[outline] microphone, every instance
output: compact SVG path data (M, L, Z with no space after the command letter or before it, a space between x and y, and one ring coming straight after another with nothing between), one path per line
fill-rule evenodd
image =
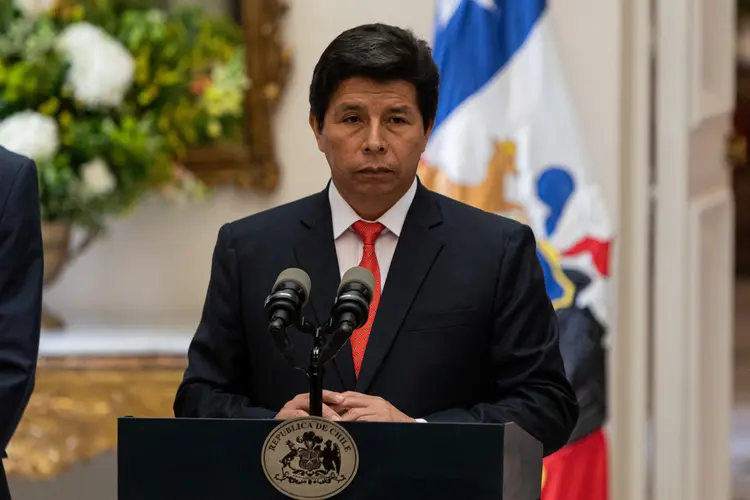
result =
M334 357L349 339L354 331L366 323L369 313L369 307L374 293L375 279L372 273L364 267L359 266L351 268L345 272L338 289L336 300L332 309L331 320L331 327L335 330L321 357L320 363L324 364Z
M309 412L311 416L322 416L323 368L343 346L352 334L353 330L365 324L368 317L370 303L373 297L375 279L372 273L363 267L355 267L345 271L339 286L329 322L315 331L314 343L310 359L310 368L308 373L310 381L310 397ZM322 335L329 334L332 329L334 334L326 343Z
M273 286L270 294L265 301L264 309L270 322L269 329L271 333L281 337L288 326L299 323L302 309L309 299L311 286L311 279L305 271L297 268L288 268L280 273ZM284 346L288 348L288 340L284 335Z
M337 292L337 297L332 310L331 319L333 327L340 330L352 331L364 325L368 317L370 304L374 293L375 279L372 273L364 267L359 266L348 269L343 276Z

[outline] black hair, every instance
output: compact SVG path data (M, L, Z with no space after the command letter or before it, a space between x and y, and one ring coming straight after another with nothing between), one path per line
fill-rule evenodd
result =
M425 131L435 119L438 103L439 71L432 56L432 52L427 42L415 36L410 30L379 23L361 25L345 31L335 38L323 52L314 70L309 95L310 109L322 130L325 114L331 99L341 83L349 78L358 77L368 78L380 82L405 81L415 86L418 106L422 117Z

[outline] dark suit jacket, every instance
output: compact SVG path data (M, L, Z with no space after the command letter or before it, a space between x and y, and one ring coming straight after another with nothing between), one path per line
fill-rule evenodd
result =
M428 190L420 183L400 236L370 336L359 378L355 380L351 350L347 343L325 372L324 388L336 391L350 390L382 397L407 415L433 422L515 422L544 443L547 454L565 445L579 415L575 397L566 378L558 344L558 323L546 291L532 231L525 225L471 207ZM189 364L173 405L176 417L219 417L272 418L289 399L310 389L304 373L290 369L272 343L262 305L279 273L289 267L304 269L312 279L311 299L303 311L306 318L319 324L328 320L340 279L327 192L322 192L225 225L219 231L203 315L189 350ZM302 360L310 353L310 338L293 329L288 333Z
M0 147L0 451L5 455L4 451L21 418L33 389L40 334L43 273L43 254L37 172L35 164L30 160ZM0 500L7 489L6 484L0 484ZM4 472L0 469L0 478L4 478Z

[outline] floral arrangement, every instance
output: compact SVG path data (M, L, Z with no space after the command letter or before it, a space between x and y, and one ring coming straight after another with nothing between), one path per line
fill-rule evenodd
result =
M106 216L129 210L149 191L181 199L206 196L207 188L180 165L189 149L235 140L242 128L243 96L250 83L245 72L242 30L229 19L213 18L193 6L160 11L144 0L0 0L0 146L35 159L39 169L42 218L46 222L62 222L96 231L104 229Z

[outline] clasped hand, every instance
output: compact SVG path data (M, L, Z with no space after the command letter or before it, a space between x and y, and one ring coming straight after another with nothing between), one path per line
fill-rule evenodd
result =
M400 411L387 401L382 398L349 391L342 393L324 390L322 401L322 417L334 421L367 421L390 422L414 422L415 420ZM287 403L276 415L276 419L286 419L309 416L309 393L298 395Z

